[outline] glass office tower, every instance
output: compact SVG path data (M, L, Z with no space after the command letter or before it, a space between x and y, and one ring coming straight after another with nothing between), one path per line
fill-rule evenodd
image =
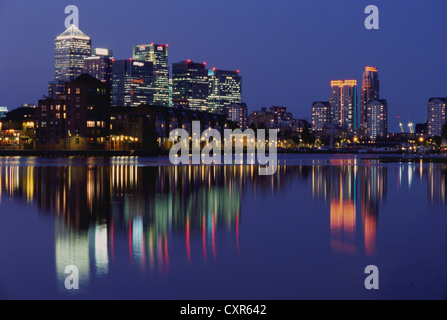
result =
M131 59L127 60L116 60L113 62L112 91L112 106L139 106L140 104L153 105L153 93L152 89L153 83L153 63L146 61L139 61Z
M208 73L209 81L209 95L207 99L209 112L218 113L225 113L228 111L228 107L233 104L241 103L242 99L242 78L239 74L239 71L232 71L218 70L214 68Z
M173 64L172 77L172 98L174 106L185 104L186 102L190 109L196 110L207 111L207 100L209 88L208 77L208 71L205 63L195 63L189 60Z
M104 83L112 84L112 71L113 51L108 49L98 48L93 49L93 55L84 59L84 66L83 73L89 74Z
M152 62L154 72L152 92L153 90L153 101L154 105L165 106L169 106L169 76L168 53L168 45L156 44L153 43L149 44L138 45L133 47L133 60Z

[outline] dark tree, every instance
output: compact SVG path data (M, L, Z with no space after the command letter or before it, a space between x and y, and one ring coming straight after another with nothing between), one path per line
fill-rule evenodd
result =
M316 139L315 139L314 135L311 134L309 130L308 126L305 126L302 133L302 138L304 143L309 144L314 144Z

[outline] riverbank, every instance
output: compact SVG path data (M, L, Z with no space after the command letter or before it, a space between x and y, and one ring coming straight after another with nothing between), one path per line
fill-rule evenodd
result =
M122 157L131 156L152 157L165 156L169 155L169 151L157 150L93 150L89 151L79 150L0 150L0 157L18 157L16 156L25 157Z

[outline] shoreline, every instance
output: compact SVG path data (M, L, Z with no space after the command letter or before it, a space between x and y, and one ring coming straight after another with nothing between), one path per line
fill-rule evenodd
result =
M164 157L169 156L169 150L127 150L123 151L113 150L92 150L88 151L78 150L0 150L0 157L26 157L57 158L72 157L81 158L102 158L125 157ZM423 160L424 162L441 163L447 163L447 155L439 153L431 154L415 154L384 152L375 152L361 153L349 151L338 150L326 151L295 152L297 151L283 152L278 152L278 155L313 155L317 156L322 155L359 155L364 159L374 159L379 160L383 163L404 162L411 162ZM369 154L374 157L369 158Z

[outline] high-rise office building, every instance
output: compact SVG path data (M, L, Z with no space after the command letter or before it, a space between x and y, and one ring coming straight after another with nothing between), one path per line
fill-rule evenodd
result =
M319 102L314 102L312 105L312 130L315 132L322 132L325 127L329 127L331 124L331 110L330 103L328 102L318 101Z
M146 44L138 45L133 47L133 60L153 62L153 70L154 76L152 90L153 88L153 101L154 105L165 106L169 106L169 76L168 53L168 44L163 45L151 43L152 44Z
M366 120L366 137L374 141L377 137L383 138L387 138L388 121L387 114L388 108L387 101L382 99L377 99L368 102L367 107Z
M427 124L428 128L428 135L433 137L436 136L441 136L442 132L442 127L447 121L446 109L447 103L447 98L430 98L428 102L428 120Z
M365 134L367 129L366 127L367 123L367 108L368 102L374 100L379 99L379 84L378 73L377 68L373 67L367 66L363 74L362 81L361 99L360 106L360 127Z
M78 28L74 25L71 25L68 29L57 37L55 41L55 81L60 81L69 82L74 80L81 74L84 67L84 58L91 56L92 51L91 48L91 41L90 37L86 35Z
M59 95L64 95L65 83L72 81L82 73L84 66L84 59L91 56L91 39L78 28L74 25L72 25L55 39L55 48L54 81L49 82L49 96L53 98Z
M153 104L153 91L152 87L153 81L153 64L152 62L129 59L130 60L116 60L113 62L112 91L112 106L139 106L140 104L151 105Z
M95 48L91 57L84 58L84 64L83 73L89 74L104 83L112 84L112 72L113 52L112 50L99 48Z
M229 106L236 103L241 103L242 97L242 78L239 74L239 71L232 71L218 70L214 68L208 72L209 80L209 94L207 99L209 112L218 113L226 113Z
M344 129L349 131L357 129L358 98L357 89L357 80L344 80L346 81L337 80L335 81L331 81L331 89L330 102L332 123Z
M189 60L173 64L172 75L172 101L174 105L187 103L191 109L198 110L207 111L208 104L207 100L209 93L208 71L206 68L206 63L195 63Z

